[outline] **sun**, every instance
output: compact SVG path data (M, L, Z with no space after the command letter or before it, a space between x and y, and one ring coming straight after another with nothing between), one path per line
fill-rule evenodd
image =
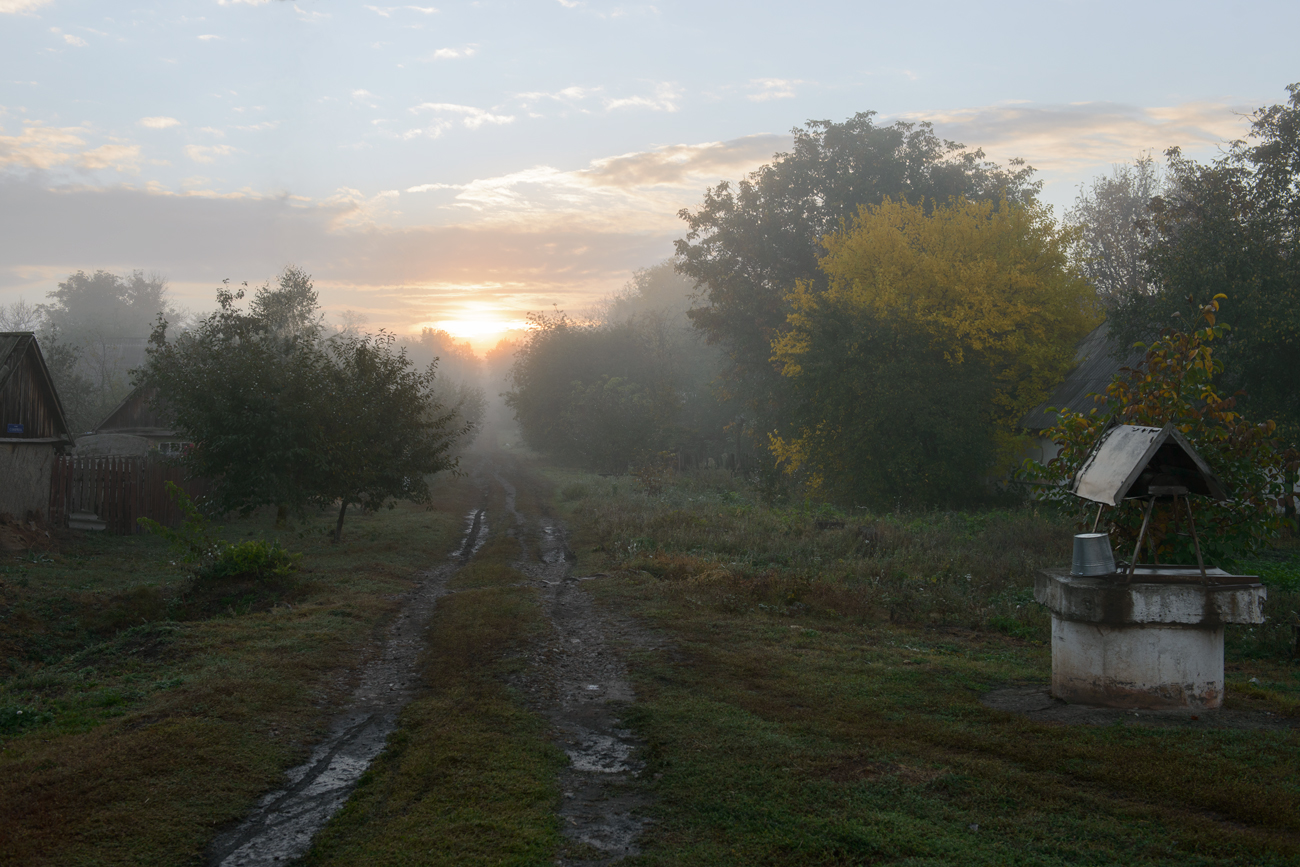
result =
M487 316L479 316L443 320L427 323L429 327L444 331L461 341L469 342L476 352L489 349L510 332L525 330L529 326L526 321Z

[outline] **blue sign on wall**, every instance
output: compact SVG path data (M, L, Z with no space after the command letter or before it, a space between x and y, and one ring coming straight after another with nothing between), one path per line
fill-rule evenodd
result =
M7 434L20 434L24 433L24 425L21 423L7 423Z

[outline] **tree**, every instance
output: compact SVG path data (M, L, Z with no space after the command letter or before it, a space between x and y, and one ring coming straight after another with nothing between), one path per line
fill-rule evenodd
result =
M1229 501L1198 501L1195 508L1199 539L1208 557L1229 559L1244 556L1276 539L1282 525L1282 505L1292 505L1297 452L1278 443L1276 422L1249 423L1237 409L1237 396L1224 394L1218 381L1224 379L1225 365L1220 352L1230 329L1218 320L1223 294L1192 310L1188 330L1168 327L1146 348L1144 359L1134 367L1121 370L1098 398L1099 405L1087 413L1062 413L1056 426L1045 433L1062 448L1049 464L1026 461L1025 476L1049 483L1044 495L1074 513L1082 530L1099 518L1096 507L1069 494L1068 487L1104 431L1113 423L1160 427L1172 423L1185 435L1228 489ZM1172 510L1155 514L1149 532L1157 556L1165 562L1194 563L1191 541L1179 535ZM1143 503L1134 499L1106 512L1106 527L1121 551L1132 551L1143 517Z
M290 509L301 512L310 505L340 504L336 535L338 539L349 505L374 510L392 498L428 500L426 475L455 466L447 451L468 429L451 426L453 414L434 399L434 368L414 372L403 351L395 351L392 335L341 337L331 341L322 340L319 313L309 277L297 269L286 269L275 285L257 289L246 312L236 306L246 293L225 286L217 292L218 310L169 342L164 319L160 317L140 380L157 389L156 407L170 415L174 425L194 438L195 446L184 458L193 474L215 481L213 510L250 512L261 505L276 504L281 522Z
M41 311L21 298L5 306L0 306L0 332L33 332L38 328L42 320Z
M702 460L723 450L724 428L732 416L717 401L710 384L720 367L717 350L705 344L685 316L694 284L678 275L669 262L637 272L621 293L605 301L596 320L579 323L562 313L530 315L534 327L516 355L511 390L506 397L528 445L568 461L619 473L649 454L665 451L681 452L686 459Z
M147 360L136 381L156 388L155 407L170 416L172 424L193 438L195 445L185 458L193 474L217 482L211 505L219 512L238 510L245 514L262 505L278 505L281 521L290 508L301 512L313 499L324 465L320 447L328 398L326 387L327 364L313 328L283 329L284 317L264 319L252 311L283 310L288 306L274 297L282 286L258 288L249 312L237 308L246 290L231 291L227 283L217 291L218 310L198 321L195 327L168 341L166 319L160 316L151 337ZM294 273L286 272L281 281L301 301Z
M920 203L947 202L953 196L1019 202L1031 200L1040 185L1031 181L1033 170L1016 160L1007 169L986 161L983 153L937 137L928 123L875 126L873 112L863 112L842 123L812 121L794 131L794 147L734 186L725 181L707 190L700 208L679 212L689 231L676 244L679 271L698 282L704 303L690 313L695 325L726 352L725 391L757 415L759 430L769 429L787 410L783 379L771 359L771 343L785 328L790 310L788 295L800 280L814 292L825 289L827 277L817 266L825 251L819 241L856 216L860 206L880 204L887 196Z
M69 395L68 415L75 429L84 430L94 426L130 392L130 366L135 363L140 343L150 334L154 320L160 315L176 321L178 315L167 299L166 280L160 275L137 270L124 277L101 269L88 276L83 270L71 275L46 296L50 302L40 305L42 345L64 344L72 361L56 375L56 387ZM79 398L73 395L82 393L87 380L93 389Z
M1071 367L1076 342L1098 323L1099 312L1093 291L1067 262L1068 236L1058 231L1045 210L1033 205L956 200L932 208L887 199L880 205L861 208L855 221L823 241L826 254L819 265L828 284L824 290L801 280L789 295L789 329L771 347L795 398L789 422L771 437L773 452L788 473L802 474L814 491L851 504L953 504L977 498L987 490L987 478L1020 449L1018 422Z
M1127 343L1146 341L1179 318L1193 313L1215 295L1225 295L1224 309L1236 327L1216 349L1224 364L1227 389L1241 393L1242 408L1252 416L1276 419L1287 442L1300 442L1300 391L1292 387L1289 374L1300 366L1300 86L1289 85L1289 103L1256 110L1248 140L1233 142L1226 154L1208 165L1184 157L1176 148L1167 152L1171 188L1152 202L1153 239L1147 255L1147 279L1155 292L1123 299L1112 314L1116 334ZM1194 300L1191 310L1184 306L1188 296Z
M346 510L353 504L370 513L399 499L422 503L430 499L428 476L456 466L449 450L472 430L472 424L462 420L457 428L458 410L439 404L434 363L421 372L413 368L393 334L382 332L378 335L353 335L327 344L326 384L328 417L322 420L321 455L322 473L315 485L314 499L324 505L337 503L339 507L334 539L341 538Z
M1136 159L1132 165L1116 166L1111 175L1095 179L1088 188L1081 190L1073 207L1065 214L1065 222L1078 230L1072 251L1075 262L1085 277L1094 285L1099 299L1110 309L1128 299L1145 297L1152 292L1146 273L1146 258L1153 230L1150 204L1164 189L1163 179L1153 157L1147 154Z

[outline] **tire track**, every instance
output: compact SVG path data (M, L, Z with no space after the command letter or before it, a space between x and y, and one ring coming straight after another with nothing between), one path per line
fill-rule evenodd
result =
M561 777L562 800L559 812L564 835L575 844L576 855L561 854L554 863L574 867L607 865L640 853L636 842L649 822L643 815L650 802L637 782L644 765L639 758L641 744L620 723L622 709L636 699L625 665L610 641L614 627L599 613L571 570L572 555L562 523L539 517L538 561L524 560L514 566L540 588L542 607L553 628L531 651L533 668L520 685L536 709L551 721L557 743L571 760ZM495 478L503 486L523 549L528 521L515 507L515 488L498 473Z
M476 509L467 514L464 540L448 562L424 573L388 630L381 655L364 666L347 710L335 719L326 740L315 748L309 760L287 772L287 785L263 797L243 823L219 835L208 848L208 864L212 867L258 867L287 864L306 853L316 832L345 804L360 777L384 748L397 723L398 714L413 698L419 683L417 663L425 645L425 631L439 598L447 593L447 581L480 549L487 535L486 510Z

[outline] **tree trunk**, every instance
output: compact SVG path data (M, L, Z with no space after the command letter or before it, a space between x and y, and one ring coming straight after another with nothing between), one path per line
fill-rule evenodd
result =
M348 505L348 501L343 500L339 512L333 539L334 542L338 542L341 538L345 515Z
M287 525L288 507L284 504L279 504L277 507L277 511L275 524L275 528L281 530L286 529Z

